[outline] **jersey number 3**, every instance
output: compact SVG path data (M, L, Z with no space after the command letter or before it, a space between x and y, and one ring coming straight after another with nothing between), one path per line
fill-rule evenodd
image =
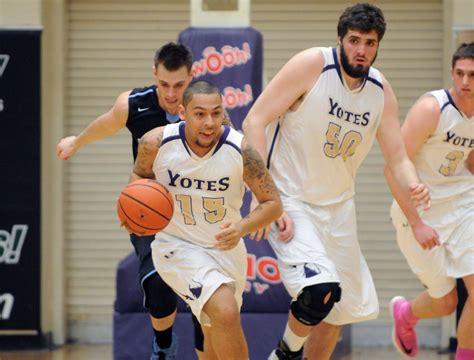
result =
M447 154L446 159L448 160L448 164L445 166L446 165L441 165L439 169L439 171L442 175L446 176L450 176L454 175L457 167L459 163L463 158L465 154L461 151L455 150Z
M205 210L204 217L207 222L212 224L216 223L220 221L225 217L226 213L226 209L224 205L224 198L212 198L202 197L202 205ZM190 195L177 194L175 196L180 205L181 213L183 214L185 225L196 225L196 221L192 206L192 199Z
M352 130L345 133L341 141L339 141L339 137L341 130L341 126L334 123L330 122L326 133L326 137L327 141L324 145L324 152L328 157L335 158L340 155L344 161L354 154L358 146L362 140L362 135L356 131Z

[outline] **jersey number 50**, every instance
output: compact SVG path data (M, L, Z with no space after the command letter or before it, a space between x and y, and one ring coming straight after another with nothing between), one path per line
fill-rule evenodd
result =
M339 135L342 127L334 123L330 122L326 133L326 137L327 141L324 145L324 152L328 157L335 158L340 155L344 161L354 154L358 146L362 140L362 136L359 132L352 130L345 133L341 141L339 141Z

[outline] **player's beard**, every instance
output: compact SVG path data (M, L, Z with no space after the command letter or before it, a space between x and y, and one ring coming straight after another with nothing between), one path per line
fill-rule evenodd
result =
M196 140L195 143L197 146L203 149L209 150L210 149L214 146L216 142L213 142L208 144L204 144L198 140Z
M198 139L195 140L195 144L199 147L203 149L209 150L218 142L219 138L215 138L209 143L204 143L202 142Z
M369 66L365 68L365 67L361 65L353 66L349 63L349 60L345 51L343 44L341 42L340 47L341 63L342 67L344 70L350 77L355 78L359 78L366 77L368 74L370 67L374 62L377 56L377 52L374 58L370 65Z

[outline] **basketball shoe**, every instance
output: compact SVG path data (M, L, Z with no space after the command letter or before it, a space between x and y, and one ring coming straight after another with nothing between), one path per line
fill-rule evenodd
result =
M404 315L404 311L407 306L410 306L408 301L404 297L396 296L390 301L390 309L393 320L392 340L394 345L399 352L406 357L413 358L417 356L418 352L417 336L415 330L416 320L407 319Z
M177 355L177 351L178 341L177 337L175 333L172 333L172 342L170 347L166 349L161 349L158 345L155 337L153 338L152 347L152 354L150 358L150 360L175 360Z
M302 358L302 354L303 350L302 349L298 351L294 352L290 351L288 347L284 341L280 340L276 349L272 351L272 352L268 358L268 360L301 360Z

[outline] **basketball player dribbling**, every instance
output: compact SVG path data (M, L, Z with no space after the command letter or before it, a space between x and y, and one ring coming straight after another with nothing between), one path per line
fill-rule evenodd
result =
M378 301L371 274L358 244L354 203L354 181L357 170L377 138L385 159L405 197L401 201L401 205L419 242L431 247L438 243L436 232L421 222L415 206L429 207L429 194L424 185L420 183L413 165L406 154L400 132L397 101L389 83L380 72L371 66L375 60L378 48L385 31L385 20L381 9L369 4L357 4L346 9L340 17L338 25L338 46L334 48L310 48L294 56L277 74L259 97L247 116L243 127L246 138L265 158L282 198L284 214L272 228L269 238L272 247L277 254L282 281L293 299L284 336L268 359L324 359L329 359L335 347L342 325L376 318L378 313ZM254 235L259 238L266 234L265 228Z
M179 121L178 108L182 101L182 94L192 79L191 72L193 60L191 50L182 44L168 43L156 51L154 62L153 72L156 84L142 88L136 88L119 95L113 107L90 123L78 136L70 136L61 140L57 146L57 154L60 159L67 160L85 145L111 136L124 127L128 128L132 136L132 144L133 158L136 158L138 140L148 131L156 127ZM150 245L155 236L139 236L131 234L130 239L135 249L139 262L139 279L145 295L144 305L150 314L154 335L150 360L157 360L164 356L166 360L175 360L177 351L177 336L171 331L176 316L177 300L176 296L157 274L152 262ZM202 334L199 325L195 323L196 350L201 358L203 345Z
M457 328L458 347L455 360L474 360L474 155L474 43L461 45L453 55L451 73L453 84L452 88L428 92L417 101L408 113L402 128L402 133L408 155L413 161L420 177L430 190L432 198L432 207L429 212L422 214L422 220L439 233L441 245L431 250L418 243L396 201L392 207L392 219L397 232L397 238L400 248L412 270L427 289L410 302L399 295L391 301L391 310L394 322L393 342L399 352L408 357L417 357L418 347L415 326L419 319L438 317L449 315L456 310L457 303L456 278L462 278L466 287L468 295ZM403 196L387 168L387 177L393 193L399 198Z
M259 154L249 145L240 133L222 124L224 113L221 94L216 86L204 81L199 81L192 84L186 89L179 112L183 122L155 129L144 135L138 148L138 155L130 181L142 178L153 178L165 185L173 196L175 203L175 210L170 223L163 231L158 233L152 245L153 261L161 277L189 306L205 332L204 352L213 354L214 358L230 360L237 359L248 360L248 351L240 321L240 309L247 271L247 254L242 237L277 219L282 214L282 206L276 187ZM260 204L242 220L240 214L245 188L244 183L248 185Z

